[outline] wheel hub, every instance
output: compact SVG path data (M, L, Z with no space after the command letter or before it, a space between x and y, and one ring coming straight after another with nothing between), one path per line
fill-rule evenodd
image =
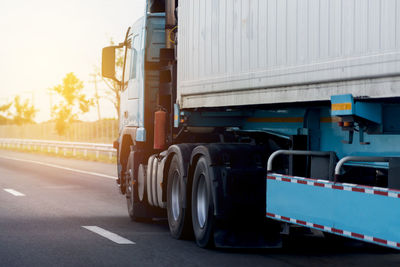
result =
M197 217L200 228L204 228L206 222L207 214L207 205L208 207L207 194L206 183L204 175L201 175L198 182L197 193Z
M180 201L179 203L180 196L179 177L179 173L177 172L175 172L173 178L171 196L171 202L172 214L175 221L177 221L180 215Z
M132 169L128 169L127 173L126 182L127 183L126 190L127 191L126 194L127 197L130 198L133 191L133 183L132 185L133 179L133 173Z

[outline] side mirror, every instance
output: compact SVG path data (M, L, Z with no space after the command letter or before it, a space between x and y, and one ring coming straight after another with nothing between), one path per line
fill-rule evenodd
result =
M103 48L102 53L102 76L106 78L110 78L111 79L116 80L115 65L115 50L116 46L111 46Z

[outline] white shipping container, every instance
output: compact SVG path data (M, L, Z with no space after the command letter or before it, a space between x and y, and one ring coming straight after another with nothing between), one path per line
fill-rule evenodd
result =
M349 93L355 96L367 96L372 98L400 96L400 0L179 0L178 41L178 101L182 108L246 105L257 104L329 100L331 95Z

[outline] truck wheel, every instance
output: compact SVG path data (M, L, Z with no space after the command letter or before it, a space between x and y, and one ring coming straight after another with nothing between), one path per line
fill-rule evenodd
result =
M210 247L214 245L213 233L214 223L214 217L213 213L214 209L214 206L212 198L212 193L211 189L212 183L210 175L209 165L205 157L203 155L198 161L194 172L192 192L192 215L193 229L197 245L203 248Z
M135 175L134 162L134 154L130 153L127 164L125 179L126 177L126 197L127 203L128 213L132 221L144 221L152 218L147 216L146 215L147 211L150 207L145 203L140 201L138 195L138 188L136 179L134 178L136 174Z
M190 208L188 203L186 203L186 208L183 207L182 203L186 198L186 189L182 182L183 167L179 160L178 156L174 155L171 162L168 174L167 197L167 210L168 220L170 232L173 238L180 239L189 238L191 233Z
M121 172L120 179L119 177L117 181L118 187L118 189L121 194L124 195L126 194L126 170L122 169Z

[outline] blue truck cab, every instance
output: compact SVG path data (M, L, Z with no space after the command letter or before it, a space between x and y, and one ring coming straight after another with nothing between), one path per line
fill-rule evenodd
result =
M145 112L145 109L152 110L156 108L156 97L158 93L159 75L158 67L159 61L160 49L165 47L165 18L163 13L153 13L141 18L129 29L127 33L124 70L124 84L121 93L121 114L120 129L127 127L134 127L136 132L135 140L141 142L146 142L146 124L153 123L152 112Z

